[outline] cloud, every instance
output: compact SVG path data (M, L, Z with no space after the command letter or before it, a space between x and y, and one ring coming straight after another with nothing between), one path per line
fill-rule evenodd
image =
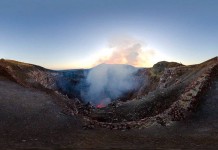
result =
M152 49L148 49L144 43L140 41L130 37L120 37L118 38L114 38L110 40L108 46L111 50L112 51L110 55L99 58L95 64L107 63L108 64L127 64L139 67L147 66L150 65L151 61L150 61L155 54L156 56L156 51Z

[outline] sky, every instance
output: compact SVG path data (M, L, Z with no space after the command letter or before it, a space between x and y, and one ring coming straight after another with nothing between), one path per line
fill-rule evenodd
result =
M187 65L192 64L199 63L218 55L218 0L0 0L0 58L11 59L39 65L51 69L89 68L101 63L122 64L128 64L140 67L151 67L153 64L163 60L180 62Z

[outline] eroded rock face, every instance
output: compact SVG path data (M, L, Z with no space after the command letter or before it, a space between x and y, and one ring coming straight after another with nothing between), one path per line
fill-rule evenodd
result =
M72 70L60 71L59 74L56 79L57 86L59 91L65 95L67 95L71 98L77 98L81 100L81 101L83 100L81 95L84 95L86 92L88 85L86 82L86 80L87 74L89 70L77 69L79 70Z
M57 89L56 80L57 75L58 77L58 72L53 71L37 66L29 64L19 62L15 61L7 60L1 60L0 63L0 67L4 75L14 81L24 86L31 87L42 87L55 90Z
M37 69L29 72L28 73L28 77L29 77L26 81L31 84L32 83L37 83L45 87L46 88L50 89L57 90L57 86L56 82L57 78L59 75L59 73L57 72L44 71Z

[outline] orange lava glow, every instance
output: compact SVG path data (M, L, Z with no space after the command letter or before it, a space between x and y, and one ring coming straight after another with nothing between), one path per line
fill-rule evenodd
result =
M102 103L99 104L95 107L98 108L102 108L106 106Z

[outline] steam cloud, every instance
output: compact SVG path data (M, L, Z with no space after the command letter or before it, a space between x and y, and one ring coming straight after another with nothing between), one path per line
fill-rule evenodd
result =
M138 83L134 81L134 75L137 71L138 69L134 67L127 65L117 65L101 64L91 69L87 76L86 80L89 86L88 91L87 91L85 96L85 100L93 103L96 104L102 103L102 100L106 105L111 102L110 101L111 99L115 99L117 98L126 92L132 90L137 87Z
M139 84L139 80L137 80L135 74L139 70L132 66L139 66L141 67L147 63L151 57L156 54L154 50L148 50L144 51L144 45L139 41L130 37L117 37L119 38L114 38L109 41L109 48L114 51L108 56L99 59L95 64L101 64L96 67L92 68L89 72L86 79L86 83L89 85L87 91L82 94L85 100L94 103L95 105L99 104L103 102L106 106L112 100L116 99L128 92L137 88Z
M101 64L89 70L77 70L67 71L63 72L59 79L57 83L59 88L63 93L67 94L71 97L79 97L83 101L90 102L97 107L101 107L102 105L106 105L112 101L110 100L115 100L127 93L133 90L137 90L140 84L140 80L144 82L145 77L140 77L136 75L138 68L132 66L138 66L142 67L153 58L151 56L155 55L155 51L146 49L146 51L144 50L145 46L140 41L130 38L119 38L117 39L112 39L109 43L109 48L114 51L108 56L102 58L98 60L95 64Z
M146 49L148 50L143 49L146 47L141 41L128 37L124 37L126 38L114 38L109 41L109 47L112 51L113 50L112 54L103 58L101 58L95 63L98 64L104 63L111 64L127 64L135 66L140 67L147 65L150 65L150 61L155 54L156 54L155 50L151 49Z

